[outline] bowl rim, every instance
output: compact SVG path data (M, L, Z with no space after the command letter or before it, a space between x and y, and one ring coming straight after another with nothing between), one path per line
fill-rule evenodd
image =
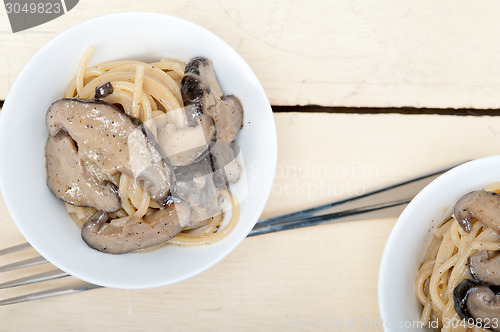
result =
M220 43L224 44L231 53L239 67L247 74L258 92L259 100L264 97L266 101L266 107L264 111L270 113L269 119L272 132L266 132L267 142L269 143L270 153L266 165L270 171L266 176L265 188L260 188L262 197L258 206L252 206L253 210L262 212L271 193L277 165L277 151L278 147L276 126L269 101L262 85L248 64L239 53L221 38L209 30L191 21L179 17L161 13L145 11L125 11L98 16L88 19L66 29L59 33L42 46L37 51L24 66L16 78L7 95L0 117L0 130L5 127L15 112L11 105L12 95L19 91L19 86L29 72L35 61L44 51L51 48L61 39L68 35L97 22L101 22L110 18L118 18L124 20L125 18L138 15L142 17L153 17L159 20L167 20L184 24L205 35L209 35ZM247 236L243 236L229 244L223 254L207 263L201 264L200 268L194 272L173 280L140 286L136 285L130 287L124 284L104 284L72 272L71 274L80 279L108 287L127 289L151 288L176 283L194 276L205 271L219 262L233 251ZM14 207L13 199L7 190L7 186L1 179L7 176L5 167L0 162L0 191L11 218L27 241L31 244L36 251L54 265L63 270L67 268L50 256L46 257L44 251L38 245L37 241L33 241L32 236L18 220L21 218ZM0 132L0 155L5 154L4 144ZM250 232L254 224L258 221L258 217L245 230L246 235Z

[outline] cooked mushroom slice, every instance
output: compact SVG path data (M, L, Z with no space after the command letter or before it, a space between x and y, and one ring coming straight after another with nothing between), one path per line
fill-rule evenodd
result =
M113 93L113 87L110 81L95 88L95 98L98 99L102 99Z
M488 252L484 250L481 250L468 257L468 266L471 274L477 282L482 282L494 285L500 285L500 254L490 258Z
M496 230L500 230L500 194L482 190L477 190L469 193L462 197L456 204L454 210L454 214L461 227L467 232L471 232L472 225L477 219L487 226Z
M500 326L494 323L500 319L500 295L495 293L486 285L473 282L469 280L465 279L456 286L453 293L455 310L462 319L473 320L477 326L491 329L493 331L500 331Z
M218 83L212 63L210 59L202 57L195 57L186 64L185 70L185 74L181 82L181 90L184 101L187 104L204 101L205 107L209 107L216 104L216 99L222 97L223 94Z
M179 129L173 124L168 124L162 129L158 135L158 141L162 150L173 166L185 166L198 161L204 157L208 152L209 146L215 141L217 129L213 120L209 115L198 115L197 126Z
M238 154L236 153L237 145L218 141L210 150L212 158L213 166L214 170L220 170L224 176L224 185L233 183L237 182L240 177L241 171L241 167L238 163L236 156ZM215 185L220 186L219 181Z
M236 137L243 124L243 108L238 98L234 96L231 95L222 97L220 101L215 106L207 108L205 113L213 117L217 125L219 133L217 138L222 142L232 142Z
M62 99L53 103L48 110L46 118L47 127L50 135L55 136L62 131L67 132L75 140L78 150L79 159L92 161L106 176L112 176L118 172L122 172L145 182L144 187L153 200L162 203L169 193L170 189L172 172L163 160L155 145L154 140L149 138L146 130L141 122L128 116L113 106L104 103L86 100L70 99Z
M134 250L149 247L170 240L183 230L190 220L191 210L187 203L178 201L172 201L163 208L153 214L140 218L136 216L130 216L125 222L118 225L108 221L110 217L104 212L100 211L93 215L83 226L81 232L82 239L92 248L102 252L117 254L129 252Z
M214 119L218 129L218 140L225 142L229 142L233 141L243 125L243 108L239 99L234 96L224 96L218 83L210 60L205 58L198 57L191 60L187 65L185 71L185 75L181 81L182 86L181 90L185 104L200 104L203 113L209 115Z
M175 170L176 183L175 183L173 195L189 203L193 210L191 221L194 224L220 214L220 205L218 199L219 195L216 187L214 183L214 175L209 157L207 157L196 163L182 167L177 167Z
M59 198L68 203L78 206L91 206L106 212L113 212L121 209L121 202L116 188L112 183L100 178L95 174L86 170L83 166L77 154L77 148L74 142L68 134L62 134L55 137L49 136L45 149L47 174L47 183L51 191Z
M203 115L202 108L202 107L200 103L186 105L184 108L183 107L188 127L194 127L198 125L198 118L202 113Z

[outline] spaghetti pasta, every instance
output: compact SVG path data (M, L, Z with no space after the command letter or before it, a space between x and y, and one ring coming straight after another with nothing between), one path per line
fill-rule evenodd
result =
M180 87L181 80L184 74L185 63L170 59L164 58L157 62L149 63L138 61L111 61L88 68L88 64L94 49L90 48L83 54L74 79L69 83L64 98L94 99L96 88L110 81L114 91L102 99L105 103L114 105L121 109L129 116L141 120L151 131L155 135L157 122L151 120L156 118L173 124L178 128L186 128L187 122ZM235 197L228 191L224 189L219 189L219 200L231 203L231 215L228 221L224 224L224 214L221 210L217 216L210 218L203 222L196 223L196 228L183 231L167 243L183 246L194 246L211 244L224 238L235 228L239 215L239 207ZM121 210L109 214L112 224L119 225L127 220L129 216L135 216L139 218L152 214L162 207L151 198L138 180L130 175L121 173L109 179L117 187L121 202ZM66 203L67 211L80 227L97 211L91 207L79 207Z

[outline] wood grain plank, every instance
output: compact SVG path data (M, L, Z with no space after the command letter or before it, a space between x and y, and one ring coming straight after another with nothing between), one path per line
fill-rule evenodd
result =
M500 9L500 2L492 0L467 1L403 0L357 0L335 1L278 0L270 2L263 0L174 1L153 0L145 2L83 0L66 15L36 28L14 34L10 30L5 11L0 11L0 78L0 99L4 99L16 76L36 50L61 31L82 21L99 15L120 11L142 10L165 13L186 18L214 32L236 49L252 67L261 81L273 105L298 105L396 107L404 106L446 108L500 108L497 92L500 81L500 31L496 14Z
M315 330L320 326L344 330L367 331L380 327L377 303L377 283L378 267L385 242L395 221L391 218L325 225L248 238L222 262L200 275L181 283L156 289L135 291L103 289L72 295L3 307L0 311L1 330L30 331L43 327L52 331L106 331L118 329L128 331L158 330L163 331L206 331L235 330L248 331L258 329L277 331L302 329ZM280 146L276 179L264 216L270 216L344 197L352 190L368 190L432 170L458 161L495 154L500 150L500 117L465 117L430 115L408 115L386 114L377 115L280 113L275 115ZM9 216L4 205L0 201L0 243L2 247L22 242L22 237ZM7 295L7 291L0 291L0 299ZM7 259L0 257L0 266ZM0 275L1 282L7 276Z

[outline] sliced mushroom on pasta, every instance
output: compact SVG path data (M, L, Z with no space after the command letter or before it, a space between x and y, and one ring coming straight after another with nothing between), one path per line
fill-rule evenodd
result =
M480 250L468 257L467 264L472 277L478 282L480 282L492 285L496 285L500 286L500 254L495 255L491 255L488 251L484 250Z
M73 99L61 99L51 105L46 116L46 121L50 136L55 137L61 132L66 133L75 141L78 157L83 161L87 160L96 164L100 171L109 177L115 176L118 172L127 174L143 182L145 189L152 199L161 204L169 194L172 181L172 170L164 161L155 147L155 143L148 136L141 122L134 119L110 105L87 100ZM51 155L47 155L47 159L50 160Z
M464 195L456 204L454 210L455 217L461 226L466 232L470 232L473 223L479 220L486 225L500 231L500 194L494 192L482 190L476 190Z
M212 63L209 59L201 57L196 57L189 62L186 67L186 73L182 80L182 93L184 101L188 104L198 104L204 114L210 115L216 123L218 128L218 141L229 143L233 141L236 137L243 124L243 108L239 99L232 95L224 96L220 87L215 74Z
M151 214L144 216L143 218L131 215L118 222L109 222L109 217L106 213L99 211L94 215L83 225L81 235L83 240L91 247L102 252L117 254L126 253L134 250L146 248L169 240L178 234L190 223L191 209L187 203L177 200L170 200L165 207Z
M167 157L171 165L176 166L186 166L194 163L202 159L208 152L210 147L216 139L217 129L213 120L210 116L202 114L198 116L196 126L192 126L184 128L178 128L173 124L168 124L159 131L158 138L158 142L161 149Z
M500 331L500 326L498 321L500 318L500 293L494 291L487 285L470 281L470 280L465 279L458 284L454 289L453 293L454 307L460 318L468 322L473 322L479 327L494 331Z
M47 183L51 191L62 200L68 203L78 206L92 206L99 210L107 212L117 212L121 207L121 202L115 185L97 172L88 172L85 166L78 156L76 144L68 134L63 134L49 137L46 144L46 155Z

